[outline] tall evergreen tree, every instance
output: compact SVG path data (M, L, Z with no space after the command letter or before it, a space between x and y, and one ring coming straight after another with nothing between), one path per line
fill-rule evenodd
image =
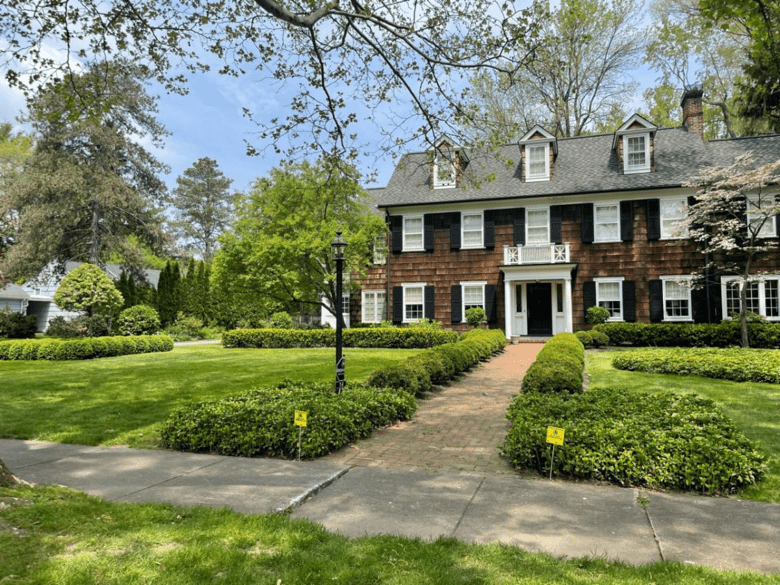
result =
M189 315L195 316L198 310L197 289L197 263L192 257L188 263L185 276L182 282L183 296L183 312Z

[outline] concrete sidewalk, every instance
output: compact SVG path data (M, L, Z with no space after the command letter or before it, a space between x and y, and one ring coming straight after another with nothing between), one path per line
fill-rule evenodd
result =
M707 565L717 568L780 573L780 506L732 499L658 494L614 487L541 480L525 480L504 474L434 473L421 470L350 466L325 461L305 462L241 458L110 447L90 447L29 441L0 440L0 457L20 478L37 483L62 485L113 500L135 502L161 501L181 505L225 506L244 513L269 513L293 508L292 516L320 522L329 530L353 536L385 533L424 538L453 537L469 542L500 542L564 557L597 556L636 564L665 560ZM643 507L639 495L648 499Z

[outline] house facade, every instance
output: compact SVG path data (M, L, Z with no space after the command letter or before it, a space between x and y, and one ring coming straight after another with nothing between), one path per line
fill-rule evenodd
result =
M609 309L611 321L642 322L717 322L739 308L739 298L728 277L711 280L711 285L699 290L687 287L686 279L704 266L704 257L678 227L695 190L682 186L703 167L732 165L736 156L752 150L761 164L780 159L780 135L709 141L703 138L701 92L693 90L683 97L683 127L659 128L639 115L632 116L612 134L557 139L538 125L516 142L489 153L461 149L446 138L429 151L405 155L385 188L373 192L389 226L386 258L370 267L358 299L354 293L350 303L351 322L376 322L387 319L399 325L430 317L455 330L466 329L465 310L478 306L486 310L490 326L503 329L507 337L544 336L587 328L585 317L588 307L596 305ZM748 309L780 322L780 260L755 269L769 272L749 289ZM775 239L780 233L779 217L761 234Z

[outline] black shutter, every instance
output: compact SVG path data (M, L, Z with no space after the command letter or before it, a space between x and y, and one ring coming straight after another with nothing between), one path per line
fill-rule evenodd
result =
M432 252L434 249L434 214L424 214L424 247L427 252Z
M451 250L459 250L461 246L461 217L459 212L455 212L451 214L450 233Z
M620 222L621 240L624 242L633 241L633 230L634 208L633 201L620 201Z
M650 280L648 283L650 306L650 322L661 322L664 316L663 297L663 286L662 282L659 278L658 280Z
M687 199L687 204L689 208L697 203L696 198L693 196L689 196ZM702 226L699 224L691 224L690 227L692 229L698 229ZM686 216L687 218L688 211L686 208Z
M400 324L403 320L403 287L393 287L393 324Z
M485 297L485 309L487 321L489 323L495 323L497 320L497 297L496 293L497 289L496 285L487 284L484 291Z
M596 283L593 281L587 281L583 283L583 298L585 317L587 317L587 312L589 308L596 305Z
M622 286L623 316L623 320L627 322L636 322L636 287L634 281L623 281Z
M513 225L513 245L518 246L525 246L525 208L518 208L514 210Z
M462 290L461 285L451 285L451 323L462 323Z
M709 319L707 303L707 290L708 284L706 284L700 288L695 288L691 290L691 308L690 315L693 319L695 323L705 323L709 322Z
M660 211L660 199L649 199L647 202L647 239L651 241L659 240L661 236Z
M592 203L588 204L583 204L582 209L581 234L581 239L582 243L593 243L594 239L594 208Z
M484 243L484 248L491 249L495 247L495 214L493 210L486 210L484 213L484 231L483 235Z
M550 237L551 243L560 244L562 243L562 206L550 206Z
M435 305L434 301L435 295L435 286L425 286L424 291L424 318L433 320L435 317Z
M399 253L402 251L403 243L403 237L402 228L403 216L390 216L390 221L392 236L392 253Z

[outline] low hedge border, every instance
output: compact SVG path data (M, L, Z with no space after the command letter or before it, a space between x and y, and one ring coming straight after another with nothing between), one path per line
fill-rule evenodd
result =
M522 391L526 393L561 393L574 394L583 392L584 346L573 333L559 333L548 340L524 375L522 385Z
M400 420L408 420L416 412L417 404L411 395L391 389L370 387L365 384L347 384L341 394L336 395L332 384L288 381L274 388L257 388L239 395L216 401L198 403L181 408L171 414L164 424L161 433L162 447L191 452L204 452L246 457L263 456L294 458L298 456L298 442L299 430L294 424L295 410L307 411L307 426L302 430L301 457L314 458L327 454L360 438L369 436L373 430Z
M454 378L500 351L506 346L507 341L502 331L476 329L464 333L457 342L443 344L426 350L410 358L404 362L376 370L369 377L366 383L372 386L393 388L405 391L411 395L419 396L431 390L433 384L442 384Z
M607 334L611 345L651 346L664 347L728 347L741 345L741 336L740 323L735 321L724 321L717 324L683 324L607 323L596 325L593 330ZM749 344L753 348L776 349L780 348L780 323L748 323Z
M172 338L166 335L118 336L70 339L56 339L48 338L0 342L0 360L81 360L135 354L172 351L174 345Z
M760 480L767 470L765 458L712 401L692 395L678 395L671 392L629 394L620 389L598 389L579 395L529 393L516 395L506 414L513 425L500 448L516 467L535 469L546 476L549 472L551 454L546 439L547 426L565 428L565 443L556 450L553 471L556 475L585 479L603 480L626 486L643 486L725 494L735 492Z
M663 349L650 348L616 353L612 361L613 367L623 370L682 375L691 375L742 382L759 382L780 384L780 350L770 350L702 348L685 348Z
M349 329L343 330L343 346L360 348L423 349L457 341L459 335L454 331L417 328L377 327L378 328ZM296 348L329 347L335 346L335 330L331 329L308 330L288 329L237 329L224 332L222 336L222 345L227 348Z

